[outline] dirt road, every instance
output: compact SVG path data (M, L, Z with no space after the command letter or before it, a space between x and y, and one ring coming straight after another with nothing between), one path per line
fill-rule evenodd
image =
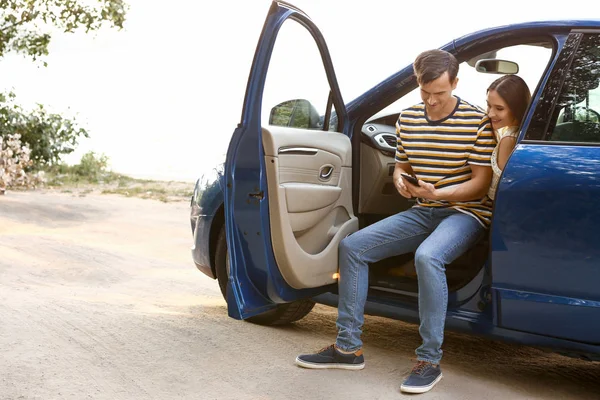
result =
M335 335L335 309L320 306L300 322L284 328L268 328L230 319L216 283L198 272L192 264L189 249L191 242L187 202L168 203L109 195L77 195L34 192L10 193L0 199L0 399L276 399L394 399L405 397L398 390L402 377L409 369L419 338L416 326L386 319L367 317L364 336L367 367L361 371L314 371L297 368L293 362L298 353L315 350L331 343ZM431 392L418 397L424 399L600 399L600 364L574 360L528 348L494 342L448 332L445 345L444 380Z

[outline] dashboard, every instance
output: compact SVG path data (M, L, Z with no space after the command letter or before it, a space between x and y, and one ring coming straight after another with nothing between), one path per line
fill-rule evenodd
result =
M409 208L412 204L411 200L406 199L399 195L393 182L393 174L395 166L396 138L396 131L395 124L400 114L393 114L367 122L363 125L361 131L360 172L360 190L359 213L377 215L391 215Z
M385 155L392 158L395 156L396 146L396 131L395 124L398 118L398 114L393 114L365 123L363 126L361 131L362 135L362 142L373 148L380 150Z

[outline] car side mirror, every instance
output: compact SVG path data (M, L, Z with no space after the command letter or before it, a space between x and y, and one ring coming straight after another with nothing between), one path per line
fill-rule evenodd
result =
M485 73L498 74L517 74L519 71L519 67L517 63L511 61L496 59L481 59L475 63L475 68L477 72Z
M308 100L300 99L295 99L282 102L271 109L269 120L269 125L290 127L308 129L320 128L320 115L316 109Z

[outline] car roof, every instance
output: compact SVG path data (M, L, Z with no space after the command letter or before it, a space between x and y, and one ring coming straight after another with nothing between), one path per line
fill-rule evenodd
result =
M543 21L533 21L506 25L480 30L463 36L453 40L455 48L458 48L462 45L486 37L499 35L505 33L514 33L517 31L526 31L531 34L544 34L551 31L561 30L568 31L575 29L596 29L600 28L600 19L590 19L586 20L565 20Z
M494 27L481 30L456 38L440 48L453 52L456 54L467 53L469 49L476 43L480 43L492 37L496 37L505 35L516 36L542 36L552 33L557 33L564 32L565 34L573 30L595 29L600 29L600 19L582 19L579 20L531 21ZM397 79L399 75L406 75L406 71L412 74L411 64L397 72L366 92L362 95L347 103L347 110L350 112L374 94L381 93L378 91L392 80ZM370 117L368 122L388 114L381 111Z

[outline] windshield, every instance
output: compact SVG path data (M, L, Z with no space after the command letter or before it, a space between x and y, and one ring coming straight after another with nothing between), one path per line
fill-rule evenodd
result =
M552 48L533 45L518 45L499 49L495 58L513 61L519 65L519 71L517 75L524 79L532 93L535 89L547 65L552 53ZM454 94L464 100L485 110L486 106L486 92L489 85L502 75L481 73L466 62L460 64L458 77L459 81ZM398 114L404 109L422 102L418 87L412 91L373 116L370 120L376 119L387 115Z

